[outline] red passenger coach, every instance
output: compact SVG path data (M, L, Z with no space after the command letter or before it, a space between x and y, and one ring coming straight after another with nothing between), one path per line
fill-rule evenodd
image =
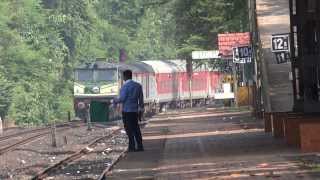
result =
M223 78L223 74L219 72L208 72L210 73L209 75L210 79L210 83L211 89L217 89L219 85L220 81L221 83L221 78Z
M178 67L178 66L171 61L143 61L143 63L150 65L153 69L155 76L155 86L156 92L155 101L161 103L176 101L178 101L180 96L179 92L180 92L179 88L180 84L179 78L179 74L183 69Z
M173 92L177 92L179 91L178 87L179 81L179 75L178 73L174 74L170 73L160 73L156 75L157 88L158 94L169 94Z
M192 80L193 84L192 82L192 90L195 91L208 91L208 72L204 71L202 72L197 72L193 73Z
M167 60L165 61L143 61L143 63L150 65L153 69L155 75L155 79L156 93L155 101L161 104L184 104L188 102L190 97L189 86L189 77L186 71L186 60ZM195 101L199 100L203 100L213 98L214 93L220 82L220 78L222 77L219 72L212 72L207 68L202 66L194 70L192 77L192 96Z

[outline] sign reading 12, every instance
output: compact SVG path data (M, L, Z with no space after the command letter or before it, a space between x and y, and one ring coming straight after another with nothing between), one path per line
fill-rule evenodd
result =
M289 45L290 41L289 40L289 35L287 34L283 34L285 35L273 35L271 39L272 47L272 52L288 52L290 51L290 47Z

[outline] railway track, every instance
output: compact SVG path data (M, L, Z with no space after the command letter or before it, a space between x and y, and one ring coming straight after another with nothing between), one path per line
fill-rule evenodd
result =
M118 128L120 127L116 128L110 133L105 136L97 138L89 143L89 145L88 145L77 152L67 157L55 164L47 168L41 172L36 175L36 176L31 179L34 180L40 180L44 179L49 176L49 175L55 171L63 168L67 166L72 162L73 162L83 157L91 152L98 144L100 142L103 140L107 139L111 139L113 137L122 130L122 128ZM115 163L115 161L103 172L103 176L102 174L101 177L104 177L104 174L107 173ZM125 151L121 153L121 155L115 160L117 161L123 156L126 151L125 149Z
M6 127L8 128L4 128L3 131L4 132L6 132L12 130L19 129L21 127Z
M21 137L22 136L26 136L26 134L34 134L35 132L35 135L30 136L5 147L0 149L0 155L2 155L22 145L26 144L35 140L51 133L51 129L50 127L46 127L44 128L40 128L28 131L21 132L14 134L6 136L4 136L0 138L0 142L3 141L7 141L12 139L13 138ZM76 124L72 123L66 123L58 125L57 126L57 132L58 132L75 127L79 127L76 122Z
M47 127L43 128L39 128L31 130L23 131L16 133L8 135L2 136L0 136L0 142L10 140L8 139L14 138L28 134L36 133L42 131L46 130L49 128Z
M118 162L121 158L125 156L125 154L127 151L127 149L121 153L112 163L112 164L105 169L99 177L98 180L106 180L106 175L108 175L108 174L112 169L117 162L118 164Z
M22 136L25 136L27 134L40 133L38 132L46 131L50 130L51 127L41 127L43 128L38 128L30 130L27 130L12 134L0 136L0 142L9 140L9 139L18 137ZM56 127L59 128L72 125L73 124L79 123L77 122L71 122L67 123L57 124Z

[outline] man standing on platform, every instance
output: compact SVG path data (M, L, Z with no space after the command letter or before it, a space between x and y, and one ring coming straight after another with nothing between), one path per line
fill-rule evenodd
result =
M125 130L127 135L129 139L129 145L128 150L129 152L140 151L144 151L143 145L142 142L142 138L140 128L138 122L138 112L144 109L144 104L142 86L138 83L132 80L132 71L130 70L125 70L123 73L123 78L125 82L121 88L120 93L120 97L114 100L115 103L122 103L123 105L122 112L122 116ZM137 148L135 145L137 142Z

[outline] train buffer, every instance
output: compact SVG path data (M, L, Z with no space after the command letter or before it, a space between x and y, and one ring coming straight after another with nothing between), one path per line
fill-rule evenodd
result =
M205 110L188 110L172 112L157 115L151 119L148 124L143 130L143 135L145 148L145 152L131 152L126 154L106 175L107 179L211 179L262 179L267 178L290 179L313 179L310 171L303 168L297 158L303 156L298 149L287 146L281 140L273 138L272 134L264 132L263 126L263 121L252 117L252 113L245 110L228 110L207 109Z

